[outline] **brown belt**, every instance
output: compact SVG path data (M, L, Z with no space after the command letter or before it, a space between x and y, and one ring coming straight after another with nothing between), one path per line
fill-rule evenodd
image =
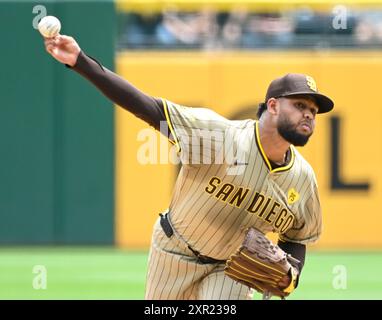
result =
M204 264L211 264L224 263L227 261L225 260L219 260L206 256L202 255L197 251L187 244L188 247L193 253L197 258L199 263ZM167 213L165 214L159 214L161 218L160 219L160 224L164 232L168 238L172 237L174 233L173 229L170 223L169 224Z

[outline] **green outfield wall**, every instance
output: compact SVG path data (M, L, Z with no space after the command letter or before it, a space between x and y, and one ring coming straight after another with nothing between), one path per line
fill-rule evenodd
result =
M108 244L114 242L114 137L112 104L79 76L54 60L45 51L42 37L33 27L33 21L44 6L48 15L58 16L62 23L62 33L74 36L89 54L99 57L107 67L113 68L115 11L113 2L87 1L51 1L47 2L35 1L0 1L1 36L0 103L0 244L41 244L45 243L64 244L78 243L89 244Z

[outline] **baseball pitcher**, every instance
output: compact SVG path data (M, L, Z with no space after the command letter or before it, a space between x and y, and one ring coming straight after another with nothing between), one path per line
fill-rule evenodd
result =
M91 82L112 101L132 113L158 130L166 123L169 131L163 132L176 146L182 165L168 209L161 213L154 227L149 257L146 291L146 299L251 299L255 290L267 296L273 295L283 298L287 296L296 288L305 261L306 245L319 239L322 225L320 204L315 175L311 167L294 146L305 146L314 131L316 116L331 110L334 104L330 98L318 92L314 78L301 74L288 74L272 81L258 110L258 120L251 119L240 121L229 120L209 109L185 107L164 99L152 97L142 92L86 54L72 37L58 35L53 38L45 39L46 50L56 59ZM278 233L279 239L276 245L264 236L270 232Z

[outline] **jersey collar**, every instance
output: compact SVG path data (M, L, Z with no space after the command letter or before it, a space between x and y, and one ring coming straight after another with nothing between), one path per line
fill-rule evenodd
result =
M294 150L292 146L288 147L291 154L290 161L284 166L279 167L275 168L272 168L270 161L267 157L262 146L261 141L260 143L259 125L258 121L255 121L255 137L257 146L264 161L270 172L271 173L286 171L290 169L293 165L295 159L295 155Z

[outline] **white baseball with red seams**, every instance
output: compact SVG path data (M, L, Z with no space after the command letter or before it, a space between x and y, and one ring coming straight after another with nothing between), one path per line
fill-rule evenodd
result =
M58 18L57 18L53 16L44 16L46 17L42 18L38 25L38 29L39 31L44 37L49 38L55 37L60 31L61 29L61 24Z

